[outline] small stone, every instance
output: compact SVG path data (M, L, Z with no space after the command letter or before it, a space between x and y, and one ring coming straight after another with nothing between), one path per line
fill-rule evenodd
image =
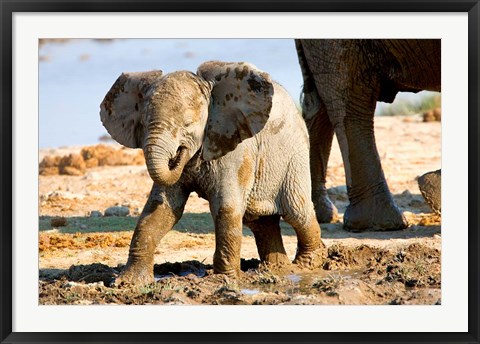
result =
M329 195L342 195L347 194L347 186L345 185L340 185L342 186L338 186L330 188L327 191Z
M63 217L55 217L50 220L51 226L55 228L56 227L63 227L67 225L67 219Z
M126 216L130 214L129 208L120 206L112 206L114 207L107 208L105 211L104 216Z
M63 286L65 288L69 288L78 286L82 286L82 284L76 282L70 281L66 282Z
M87 286L90 287L103 287L105 286L103 281L98 281L100 282L88 283Z
M83 230L84 230L88 228L87 225L83 224L82 224L78 227Z
M99 211L95 210L90 212L90 217L101 217L104 215Z

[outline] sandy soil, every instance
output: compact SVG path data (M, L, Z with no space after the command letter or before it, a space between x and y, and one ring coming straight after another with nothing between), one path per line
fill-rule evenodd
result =
M405 231L351 233L342 229L341 223L321 224L323 241L328 246L328 256L321 269L314 271L301 270L294 266L277 269L272 269L259 264L255 243L250 231L245 228L242 244L242 275L237 279L214 275L211 267L215 241L207 202L193 193L189 198L182 221L162 240L155 254L157 284L140 288L112 288L107 286L123 267L128 257L128 247L136 219L148 196L152 183L144 166L106 166L87 168L85 174L80 176L60 175L40 176L39 203L40 207L39 258L40 273L39 296L41 304L97 304L110 303L143 304L160 303L165 304L441 304L441 234L440 217L432 213L420 194L416 180L419 175L441 167L441 122L423 123L420 117L408 117L378 117L375 123L377 142L386 177L395 199L411 224ZM348 203L343 165L337 144L335 140L329 166L327 184L332 199L342 215ZM282 224L284 244L288 255L293 259L296 246L296 238L292 229L286 224ZM122 206L130 209L127 217L90 217L92 211L102 212L113 206ZM64 155L80 152L82 146L40 150L40 161L47 155ZM66 223L55 223L57 217L64 217Z

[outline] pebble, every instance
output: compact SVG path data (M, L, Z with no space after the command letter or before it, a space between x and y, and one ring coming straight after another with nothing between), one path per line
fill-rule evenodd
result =
M81 284L76 282L70 281L66 282L63 286L65 288L67 288L77 286L81 286Z
M128 207L116 206L112 206L114 207L107 208L105 211L104 216L125 216L129 215L130 212Z
M50 222L52 227L62 227L67 225L67 219L63 217L55 217L50 220Z
M95 210L90 212L90 217L101 217L104 215L99 211Z
M345 185L340 185L342 186L333 187L328 189L327 191L329 195L338 195L347 194L347 186Z

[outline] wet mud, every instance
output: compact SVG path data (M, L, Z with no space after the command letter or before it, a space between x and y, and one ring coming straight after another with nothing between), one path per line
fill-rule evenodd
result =
M48 269L40 270L39 294L40 304L189 304L254 305L273 304L441 304L441 255L439 250L419 244L413 244L394 250L386 250L363 245L351 248L340 245L333 245L328 248L328 255L321 268L313 271L299 268L294 265L278 268L269 268L256 259L242 260L242 273L236 278L213 274L213 265L201 263L197 260L156 264L154 268L155 283L141 287L121 286L112 286L113 279L123 270L124 264L114 267L99 263L84 265L72 265L69 269L52 271Z

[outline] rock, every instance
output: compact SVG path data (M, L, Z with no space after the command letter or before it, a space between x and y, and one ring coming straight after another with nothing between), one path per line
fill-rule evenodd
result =
M105 211L104 216L126 216L130 214L129 208L120 206L112 206L114 207L107 208Z
M430 122L437 121L441 121L441 108L434 108L436 109L425 111L423 114L423 122Z
M347 193L347 186L345 185L340 185L342 186L333 187L328 189L327 191L329 195L346 195Z
M44 176L53 175L58 175L59 173L59 165L61 158L62 157L56 156L46 155L40 163L39 166L39 174Z
M50 222L51 226L55 228L56 227L63 227L67 225L67 219L63 217L55 217L50 220Z
M418 183L420 191L422 195L426 202L435 213L440 214L441 212L441 169L435 171L429 172L423 175L418 178Z
M79 176L80 175L84 175L86 168L85 162L82 156L78 154L69 154L68 156L64 156L60 161L59 166L59 170L60 174Z
M89 216L92 217L102 217L103 215L100 211L94 210L95 211L91 211Z
M86 160L85 161L86 167L89 168L97 167L99 164L98 159L94 157L90 158Z

